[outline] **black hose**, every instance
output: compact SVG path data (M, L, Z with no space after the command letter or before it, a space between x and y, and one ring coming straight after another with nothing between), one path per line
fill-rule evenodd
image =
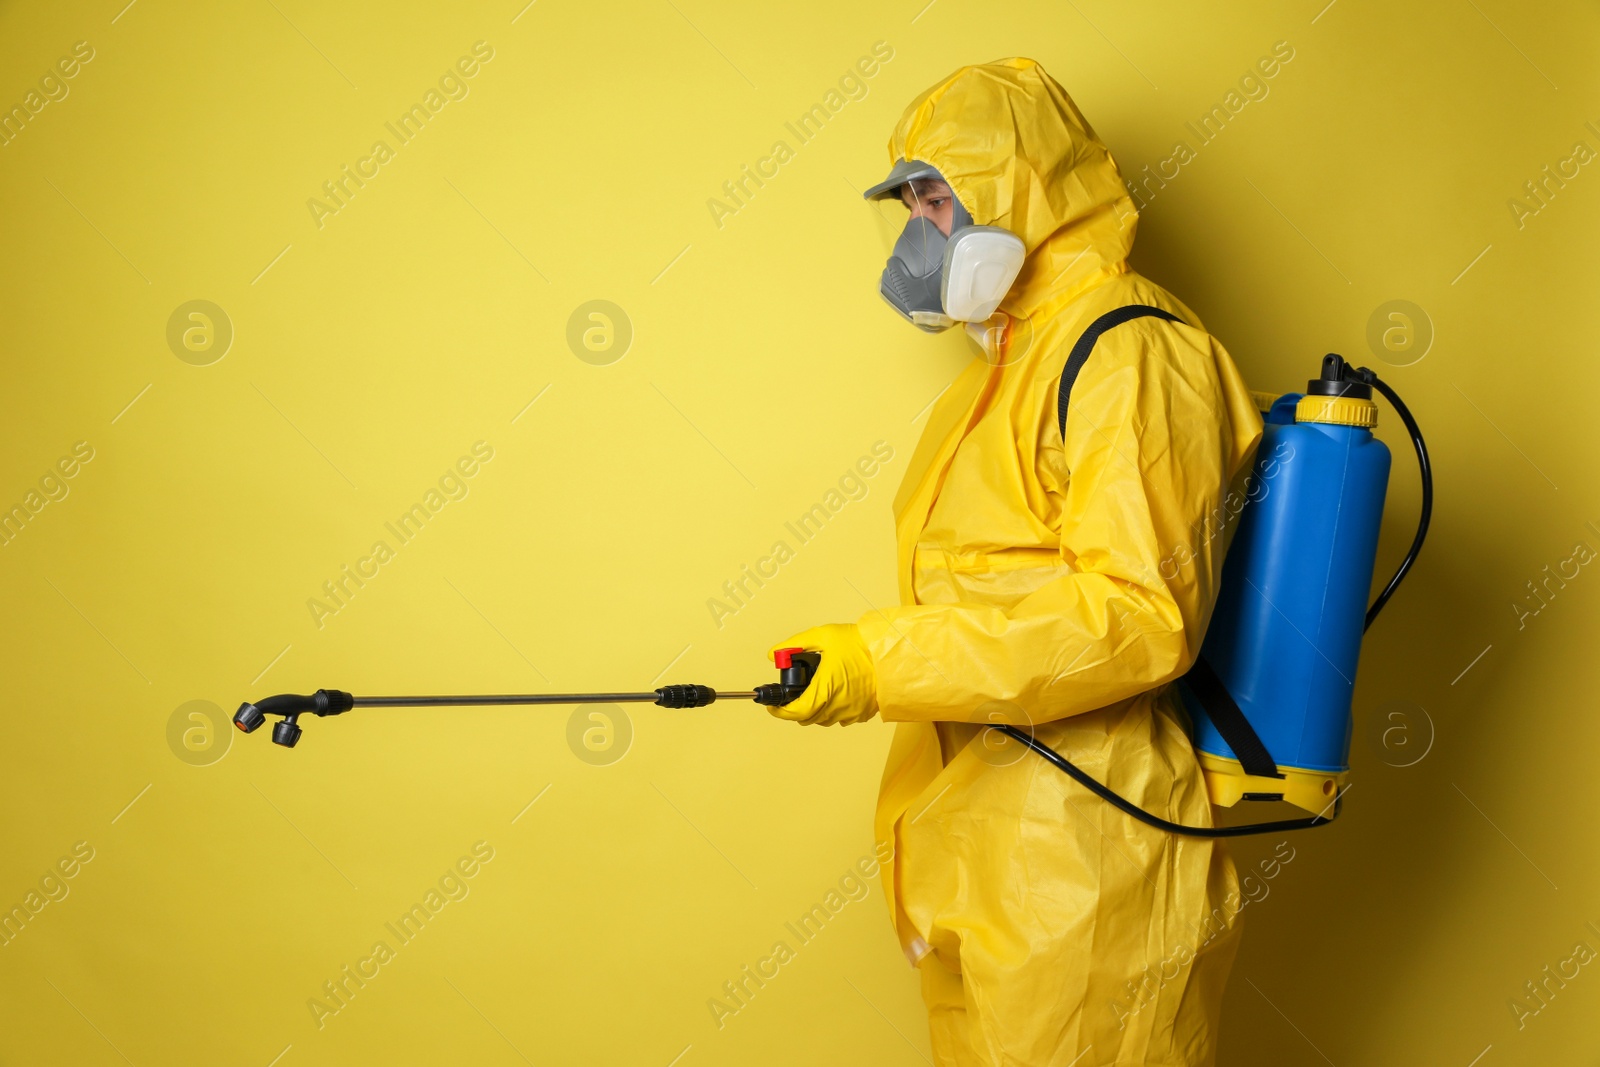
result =
M991 727L1029 748L1099 797L1125 813L1155 828L1179 835L1202 838L1226 838L1312 828L1332 822L1338 815L1342 806L1343 790L1332 801L1332 815L1223 827L1195 827L1169 821L1145 810L1099 782L1055 751L1016 727L1009 725L998 725Z
M1431 464L1423 436L1410 411L1394 390L1368 368L1361 368L1355 372L1358 379L1378 389L1396 410L1405 425L1416 452L1422 491L1418 528L1407 554L1385 587L1367 611L1363 632L1370 628L1380 612L1408 572L1419 554L1429 527L1433 502L1433 480Z
M1198 827L1172 822L1145 810L1096 780L1057 752L1011 724L991 727L1027 747L1100 798L1126 814L1153 827L1178 835L1202 838L1227 838L1313 828L1329 824L1340 815L1344 789L1334 797L1331 815L1224 827ZM1422 488L1421 509L1417 531L1407 555L1366 613L1363 634L1370 627L1410 569L1420 552L1430 523L1433 499L1433 482L1431 464L1423 436L1413 416L1400 397L1369 368L1352 369L1345 365L1346 380L1371 386L1383 394L1402 419L1416 451Z

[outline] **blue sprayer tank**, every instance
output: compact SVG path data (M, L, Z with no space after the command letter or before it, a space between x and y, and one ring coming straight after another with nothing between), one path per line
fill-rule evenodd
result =
M1309 382L1307 394L1286 394L1271 404L1236 529L1226 555L1220 592L1200 651L1277 764L1282 779L1248 775L1200 701L1188 686L1179 687L1192 718L1194 742L1213 803L1229 807L1241 799L1282 799L1314 812L1324 810L1348 777L1353 691L1391 461L1389 449L1371 433L1378 413L1367 389L1325 379Z

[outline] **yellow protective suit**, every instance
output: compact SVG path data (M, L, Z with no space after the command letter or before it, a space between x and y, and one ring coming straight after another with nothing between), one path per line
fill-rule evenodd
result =
M901 605L858 622L872 657L881 716L899 723L881 788L875 832L896 849L883 879L900 942L919 965L939 1065L1194 1065L1214 1062L1220 1001L1237 943L1238 884L1232 863L1219 843L1168 835L1117 812L1023 749L974 723L1032 724L1039 738L1135 803L1170 820L1209 826L1211 809L1172 684L1197 656L1218 588L1228 530L1218 530L1225 494L1243 484L1263 423L1231 358L1188 308L1127 265L1137 214L1113 159L1061 87L1030 59L963 68L911 104L890 139L890 156L934 164L976 221L1021 235L1029 257L1001 309L1010 319L1002 340L968 366L934 408L895 502ZM1057 423L1057 390L1069 348L1099 315L1127 304L1151 304L1180 316L1183 324L1143 317L1105 332L1075 383L1064 438Z

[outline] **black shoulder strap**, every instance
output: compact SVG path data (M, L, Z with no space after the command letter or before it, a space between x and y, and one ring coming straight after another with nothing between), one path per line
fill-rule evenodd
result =
M1249 775L1270 778L1283 777L1266 747L1221 680L1206 660L1197 657L1189 672L1182 679L1205 709L1218 731L1239 759L1243 769ZM1070 395L1074 383L1102 334L1123 323L1140 317L1157 317L1167 321L1182 322L1177 316L1163 309L1148 305L1127 305L1103 314L1086 329L1073 346L1063 370L1058 393L1058 418L1063 439Z
M1134 318L1153 316L1169 321L1182 322L1177 316L1160 308L1147 305L1129 305L1109 311L1096 319L1083 333L1073 347L1066 362L1060 382L1058 397L1058 415L1062 437L1065 438L1065 425L1070 394L1076 379L1093 350L1100 336L1107 331Z
M1197 658L1182 680L1205 709L1213 724L1239 760L1246 774L1266 778L1284 778L1268 750L1209 663L1202 656Z

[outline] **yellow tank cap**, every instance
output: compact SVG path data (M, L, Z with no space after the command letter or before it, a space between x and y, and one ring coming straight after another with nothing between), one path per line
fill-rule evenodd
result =
M1306 395L1297 402L1295 417L1298 423L1318 423L1374 428L1378 422L1378 406L1370 399L1347 396L1320 396Z

